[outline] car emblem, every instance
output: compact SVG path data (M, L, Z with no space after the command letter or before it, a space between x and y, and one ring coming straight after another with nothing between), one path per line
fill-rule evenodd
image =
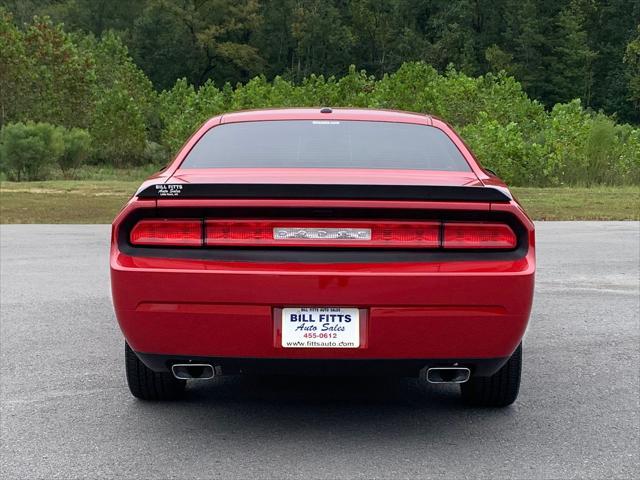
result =
M371 229L365 228L316 228L284 227L274 227L273 232L273 238L277 240L330 240L371 240Z

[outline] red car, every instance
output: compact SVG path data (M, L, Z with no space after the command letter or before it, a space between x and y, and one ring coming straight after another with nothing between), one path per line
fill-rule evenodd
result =
M168 167L144 182L113 222L110 262L113 300L117 317L126 340L125 357L128 384L133 395L142 399L169 399L180 395L188 379L206 379L226 373L364 374L415 375L434 383L460 383L463 399L474 405L505 406L515 401L519 389L523 338L532 305L535 264L534 225L502 181L480 166L466 145L446 123L428 115L391 111L322 108L245 111L211 118L191 137Z

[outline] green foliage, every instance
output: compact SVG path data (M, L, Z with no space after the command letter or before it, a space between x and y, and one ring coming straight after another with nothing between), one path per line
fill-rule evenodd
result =
M179 77L186 76L193 84L202 85L210 78L220 80L228 78L243 80L260 72L265 64L256 47L247 41L253 31L259 27L262 18L258 15L259 4L257 0L228 0L198 1L146 0L143 12L131 29L132 43L135 47L133 54L136 61L154 80L159 87L168 87Z
M117 83L112 88L104 92L103 96L96 102L95 113L90 129L94 140L95 156L98 161L111 164L117 167L140 164L143 160L146 144L146 135L144 113L142 109L129 94L124 85Z
M153 110L156 94L152 84L143 72L133 61L129 55L128 49L119 36L113 31L106 31L98 41L92 36L82 38L82 47L92 55L95 65L96 84L94 90L94 95L98 98L113 89L124 90L140 108L144 113L146 119L152 119L154 114Z
M185 78L197 88L211 80L217 85L244 83L261 74L271 81L277 76L299 83L314 73L325 78L345 76L351 64L379 78L398 70L404 62L424 61L442 74L450 65L471 78L504 71L518 79L527 95L549 108L579 97L586 108L604 111L626 121L640 123L640 108L628 95L634 91L629 84L634 66L623 63L625 51L635 35L640 15L640 2L630 0L371 0L5 0L3 4L14 14L16 26L30 22L34 15L49 16L69 31L101 37L105 32L114 31L122 38L135 62L159 90L171 88L177 78Z
M5 125L0 132L0 168L9 180L22 181L40 180L46 178L48 171L55 163L63 151L64 147L59 129L48 123L19 122Z
M312 73L320 71L326 74L340 73L348 66L354 39L353 32L343 21L343 16L338 6L324 0L305 0L297 3L293 9L293 16L291 20L291 31L295 47L292 53L298 61L292 69L295 76L299 79Z
M542 133L545 143L545 169L544 184L559 185L636 184L639 177L640 163L640 149L638 143L634 140L640 131L627 125L616 125L612 119L601 114L596 115L590 114L583 109L578 99L566 104L557 104L552 111Z
M43 121L70 126L87 126L91 112L92 92L94 81L94 68L92 58L78 47L60 25L54 25L48 17L36 18L23 30L16 28L7 12L0 9L0 126L9 121Z
M417 15L414 6L357 0L349 5L353 20L364 27L357 35L350 33L345 19L336 19L341 7L316 0L267 2L275 8L268 15L296 24L296 30L279 37L284 51L291 47L300 62L281 76L258 75L234 86L229 82L193 81L194 72L205 76L233 57L233 71L253 72L252 62L261 63L243 45L247 25L261 26L259 5L254 1L241 2L235 11L234 2L219 0L218 11L204 14L200 9L209 3L149 1L142 7L131 7L131 12L148 12L150 18L181 28L180 35L197 35L197 51L206 61L158 95L149 79L134 62L125 43L130 34L110 30L111 22L97 28L99 36L65 32L61 26L44 17L19 29L7 12L0 9L0 118L3 126L3 172L13 179L41 178L47 175L74 175L84 162L102 168L163 164L205 120L224 112L254 108L312 106L383 108L413 111L440 116L458 129L482 162L513 185L545 186L640 183L640 128L616 123L615 117L593 112L580 100L570 100L588 90L586 63L594 60L585 35L592 13L575 0L554 7L555 35L564 38L561 46L549 44L548 27L536 17L526 16L520 23L512 11L505 20L511 27L505 33L519 48L508 50L490 35L472 48L464 47L468 23L458 11L442 12L435 1L433 18L447 33L429 46L414 39L416 48L433 53L436 66L422 61L400 63L391 29L369 25L394 15ZM350 49L365 51L372 70L383 75L377 76L345 63L343 76L303 75L314 64L318 70L332 72L333 52L346 63ZM467 74L481 45L483 60L504 70L471 76ZM637 39L628 43L626 59L632 96L637 67ZM569 99L547 111L542 102L530 99L526 88L543 91L547 98ZM460 45L458 66L443 64L442 48ZM552 68L574 72L560 75L550 83L541 83L535 72ZM318 25L331 29L344 45L343 51L325 37ZM519 11L542 15L538 3L525 0ZM546 45L558 64L536 57L539 46ZM532 55L526 75L517 56ZM84 15L73 20L83 25L93 25L92 16ZM149 33L174 35L149 23ZM175 68L160 61L158 68ZM524 87L513 74L522 75ZM404 40L412 37L410 32L402 33ZM46 121L61 128L36 123ZM81 1L90 10L93 2Z
M635 185L640 184L640 129L636 128L635 129L628 125L622 125L617 128L617 133L621 147L619 155L618 168L618 172L621 178L625 179L624 183Z
M162 92L159 97L159 116L164 125L162 133L162 141L172 152L176 152L179 147L188 139L197 127L209 118L225 111L230 105L225 99L228 95L216 88L212 82L208 82L197 90L184 79L179 79L171 90ZM230 91L230 86L225 88Z
M158 139L160 135L160 128L156 108L156 94L150 81L145 75L133 62L126 47L114 32L106 31L99 40L90 37L84 39L83 47L92 54L96 64L96 84L94 90L95 103L90 127L90 131L95 141L94 160L103 163L109 163L116 166L139 164L146 161L148 138Z
M0 170L9 180L24 181L30 181L51 178L57 167L65 178L69 178L71 174L85 163L91 151L91 137L87 131L79 128L66 129L46 123L22 122L5 124L0 132Z
M484 160L483 165L495 172L508 183L513 184L520 180L522 175L527 173L527 164L530 159L528 152L528 146L521 131L516 123L512 122L502 126L496 119L491 119L483 112L480 122L468 125L461 130L461 134L472 147L477 157Z
M552 104L569 101L574 98L583 98L588 101L590 87L592 80L591 76L592 64L597 55L595 51L591 50L585 28L586 15L581 6L580 0L572 0L565 8L560 11L555 20L556 27L554 30L555 38L551 38L551 48L552 54L548 62L550 77L547 87L547 103Z
M156 171L160 167L164 166L168 162L169 158L169 154L167 149L162 145L156 142L148 141L145 146L145 149L143 155L144 163L146 164L155 166Z
M378 80L351 66L347 75L337 80L333 77L310 76L297 85L278 77L271 83L261 76L233 89L227 84L222 91L209 82L197 90L184 79L160 95L161 117L165 125L162 138L164 144L175 152L195 129L209 118L226 111L253 108L304 106L364 107L397 109L434 114L443 118L454 125L473 149L480 161L513 185L547 186L638 183L640 164L640 129L616 124L614 120L602 114L593 114L584 109L579 100L557 105L548 114L541 104L530 99L516 80L504 73L488 75L472 78L450 67L443 76L426 63L405 63L399 70Z
M25 98L21 93L25 90L22 80L28 72L28 66L26 60L25 48L23 38L23 34L13 23L11 15L0 7L0 128L10 119L14 119L24 107L23 102Z
M31 25L27 27L24 33L24 51L28 74L22 80L26 89L21 96L27 109L17 113L19 119L29 119L35 121L45 121L60 125L86 127L90 121L95 76L93 58L86 52L82 51L69 35L64 32L61 25L54 25L47 16L41 19L36 17Z
M118 165L144 161L147 141L160 139L160 122L157 112L157 95L149 79L133 62L126 47L117 34L108 30L99 38L65 33L61 25L57 25L47 18L37 18L22 30L15 27L10 16L0 8L0 124L19 121L47 122L67 128L88 128L95 141L90 160ZM66 169L67 161L74 162L67 158L62 160Z
M637 28L637 36L627 45L625 54L624 61L627 66L627 71L629 94L629 98L634 104L636 108L640 110L640 23Z
M63 146L63 150L57 159L58 165L66 178L78 168L85 163L91 151L91 136L86 130L75 128L68 130L60 128L61 137Z

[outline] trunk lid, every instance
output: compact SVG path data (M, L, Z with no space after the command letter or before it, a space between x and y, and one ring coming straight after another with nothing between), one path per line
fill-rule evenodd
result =
M348 169L278 168L248 169L179 169L168 179L166 183L195 184L285 184L362 185L387 185L458 186L482 186L483 184L472 171L448 171Z
M488 209L491 202L507 202L512 199L506 189L485 186L475 173L463 171L442 171L370 169L278 168L249 169L245 168L221 169L179 169L164 179L143 185L136 195L140 198L175 199L290 199L324 201L332 200L371 201L376 200L393 201L480 202Z

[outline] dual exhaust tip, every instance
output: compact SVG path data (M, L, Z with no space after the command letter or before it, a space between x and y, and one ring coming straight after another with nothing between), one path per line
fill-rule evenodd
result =
M215 375L214 367L210 364L200 364L191 363L187 364L173 364L171 367L171 371L175 378L182 380L205 380L212 379Z

